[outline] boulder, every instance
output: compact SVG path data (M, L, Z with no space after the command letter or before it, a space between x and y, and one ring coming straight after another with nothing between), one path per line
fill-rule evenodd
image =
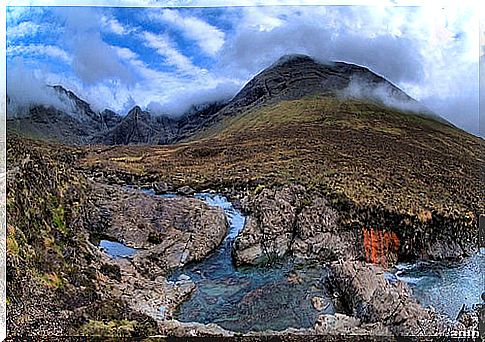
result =
M244 229L236 239L233 245L233 254L236 265L247 264L255 265L291 254L299 259L304 261L313 260L323 262L336 260L340 258L354 258L360 253L361 245L360 231L344 231L338 227L338 216L335 210L330 206L325 198L317 194L309 194L304 187L297 185L289 185L284 187L273 189L265 188L259 193L243 199L241 203L244 211L248 213Z
M195 190L188 186L184 186L177 189L177 194L178 194L185 196L191 196L195 194Z
M152 184L152 187L156 195L159 195L164 194L170 191L170 189L168 185L166 183L162 182L157 182Z
M243 230L236 239L233 246L233 253L236 264L256 264L266 261L270 261L283 256L289 253L295 229L295 225L298 211L301 205L301 201L305 189L301 186L293 185L278 189L263 189L261 193L251 198L245 198L242 202L243 209L248 212L245 226Z
M424 308L412 297L409 289L406 284L400 282L396 283L389 283L384 276L384 271L381 267L357 261L338 261L331 264L331 283L335 291L340 294L340 299L350 314L364 323L381 323L387 327L396 335L429 335L445 333L449 327L446 326L443 319L436 316L434 312Z
M97 190L97 206L103 215L103 221L99 223L101 235L106 235L122 242L127 246L141 249L132 259L139 272L145 274L153 279L185 264L203 259L220 244L227 234L228 226L226 216L221 208L210 206L203 201L195 198L176 197L172 198L154 197L135 190L128 190L115 186L106 186L98 185Z

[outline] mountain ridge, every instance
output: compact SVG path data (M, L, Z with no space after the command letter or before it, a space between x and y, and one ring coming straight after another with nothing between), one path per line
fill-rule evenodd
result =
M402 110L414 109L413 115L427 116L450 125L450 123L431 112L389 81L365 67L345 62L333 62L321 63L306 55L284 55L270 66L257 74L229 101L204 104L198 108L193 106L186 115L176 118L164 115L153 115L135 105L124 117L107 109L99 113L94 112L89 104L72 92L59 85L52 86L56 91L70 99L77 110L73 119L79 121L81 125L77 125L61 111L54 108L46 108L43 113L40 106L35 106L34 114L28 119L9 120L9 126L20 132L25 131L29 134L33 131L36 136L54 136L54 140L77 144L101 144L112 145L135 144L169 144L189 140L199 135L203 131L222 122L225 117L234 117L255 109L287 100L293 100L318 94L326 96L349 97L362 97L370 101L376 101L388 106L405 104ZM40 120L40 124L34 127L39 114L44 114L44 118ZM63 133L52 134L57 129ZM55 127L54 123L60 123L61 127Z

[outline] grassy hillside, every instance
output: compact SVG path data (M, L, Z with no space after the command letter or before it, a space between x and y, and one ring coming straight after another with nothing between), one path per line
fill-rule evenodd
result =
M485 144L483 140L456 128L427 118L386 108L376 104L355 100L342 100L332 97L316 96L292 101L285 101L235 117L227 118L221 123L200 134L195 141L171 146L130 146L106 148L92 148L81 164L88 169L100 168L108 173L133 174L146 180L159 179L175 185L188 184L197 188L232 186L253 188L288 183L299 183L311 188L323 189L330 195L347 199L359 205L377 206L415 215L434 210L449 214L458 212L474 221L478 212L483 212L483 205L480 201L484 184L481 175L484 164L483 155Z
M126 309L126 305L108 293L99 282L99 269L102 265L88 244L88 235L94 210L90 198L90 189L88 181L72 167L79 151L60 145L21 139L10 133L7 140L7 231L6 246L7 258L6 267L8 284L7 291L7 327L9 336L35 335L119 334L126 336L139 334L147 327L153 329L154 324L150 321L143 328L136 320L147 321L146 317Z

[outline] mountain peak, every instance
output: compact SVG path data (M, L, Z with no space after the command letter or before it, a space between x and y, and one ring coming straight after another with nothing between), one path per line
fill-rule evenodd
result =
M302 62L311 62L316 63L315 59L307 55L303 54L286 54L279 58L274 65L289 63Z

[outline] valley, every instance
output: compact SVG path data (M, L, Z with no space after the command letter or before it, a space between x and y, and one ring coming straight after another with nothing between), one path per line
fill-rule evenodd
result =
M297 340L303 336L341 336L345 334L383 336L447 335L450 331L475 329L477 313L470 307L458 318L421 304L405 282L389 280L385 273L404 262L461 262L477 253L478 218L484 212L483 193L484 141L435 116L389 82L365 68L343 63L324 65L303 55L283 58L259 74L228 102L209 105L174 123L160 117L155 118L139 107L101 127L72 134L71 116L53 109L35 109L30 117L8 121L7 212L9 216L7 246L9 329L14 335L23 331L53 334L120 336L232 336L242 333L255 338L275 335ZM343 92L355 78L370 88L385 85L391 98L413 104L413 111L392 107L375 98L343 96ZM115 257L99 246L100 241L115 241L135 250L129 257ZM46 135L60 119L64 132ZM35 115L49 118L40 124ZM35 294L41 301L28 300Z

